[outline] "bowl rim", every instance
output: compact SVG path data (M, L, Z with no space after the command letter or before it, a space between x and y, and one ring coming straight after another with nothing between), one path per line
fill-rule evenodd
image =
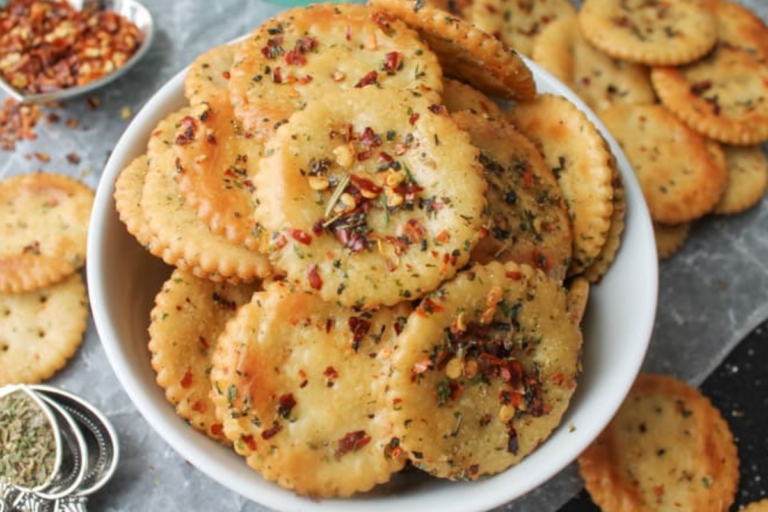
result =
M652 334L658 299L658 261L650 217L638 183L623 152L596 115L568 88L552 75L528 59L523 59L533 72L538 85L566 98L582 110L604 135L616 158L625 184L627 204L626 226L621 249L614 264L627 259L627 251L640 251L633 258L645 267L636 271L644 277L639 290L644 307L633 320L629 361L621 361L622 369L603 390L597 417L590 417L589 429L566 427L574 414L574 406L584 386L585 372L579 376L579 386L560 425L538 449L516 466L497 475L472 482L439 482L438 500L429 493L411 492L372 496L364 494L345 499L310 500L264 480L235 454L218 452L212 455L208 444L197 442L205 437L190 428L173 414L168 416L169 405L160 387L153 382L143 382L126 361L125 349L107 307L107 294L101 283L108 270L105 259L99 257L109 218L116 215L113 200L114 183L120 171L141 152L136 147L136 140L145 141L158 122L170 112L186 104L183 94L183 82L188 66L178 72L155 93L133 119L117 143L103 171L95 197L87 250L87 277L95 325L109 362L121 385L143 417L167 444L199 470L218 483L255 502L282 511L387 511L398 506L439 506L442 512L461 512L485 510L511 502L545 483L576 459L607 425L623 401L643 363ZM225 457L238 457L243 463L242 469L236 472L227 470ZM553 438L566 428L570 443L557 442L558 452L552 446ZM556 457L557 463L535 464L548 456ZM610 271L603 282L613 280ZM180 424L192 433L180 432ZM628 241L627 231L636 235Z

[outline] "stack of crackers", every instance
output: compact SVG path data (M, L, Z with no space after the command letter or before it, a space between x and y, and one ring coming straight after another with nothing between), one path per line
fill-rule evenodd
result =
M88 306L86 291L79 270L84 266L88 225L94 197L93 191L81 183L66 176L39 172L11 177L0 182L0 386L16 383L36 383L48 378L61 368L79 347L86 329Z
M266 22L240 43L211 50L193 62L183 86L189 105L163 119L152 133L145 152L122 171L115 185L116 209L127 228L146 249L176 268L157 295L149 329L151 361L168 399L193 428L234 449L265 478L306 496L346 496L369 490L409 464L440 478L472 480L506 470L537 448L559 424L577 384L582 337L580 326L591 285L604 277L620 246L626 208L623 183L605 139L581 110L559 96L537 95L533 76L521 57L498 39L423 1L372 0L370 5L323 4L289 10ZM498 106L497 99L516 102L508 112Z

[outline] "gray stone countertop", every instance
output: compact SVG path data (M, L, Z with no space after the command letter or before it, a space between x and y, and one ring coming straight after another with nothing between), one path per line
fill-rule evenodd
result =
M741 215L729 217L707 217L695 223L687 244L679 254L661 264L659 310L645 370L675 375L694 384L700 383L745 335L768 316L768 202L764 199L758 206ZM255 0L144 0L156 20L157 34L153 45L145 59L113 85L92 95L100 99L100 106L92 109L83 98L69 101L63 110L56 110L63 120L59 123L38 126L38 140L19 143L15 152L0 152L0 177L41 170L71 174L96 189L103 166L115 144L134 115L158 88L205 50L247 33L282 8ZM214 482L182 459L150 428L125 394L110 367L91 321L82 347L70 363L50 382L85 397L103 410L115 424L122 442L123 456L113 480L90 500L89 509L104 512L136 510L165 511L266 511L264 507L243 498ZM556 510L582 486L573 465L551 481L525 497L498 510L535 510L544 512ZM767 21L768 4L763 0L741 0ZM50 154L51 162L43 163L31 156L36 150ZM69 164L65 156L73 151L82 158L78 165ZM77 128L64 127L65 119L77 120Z

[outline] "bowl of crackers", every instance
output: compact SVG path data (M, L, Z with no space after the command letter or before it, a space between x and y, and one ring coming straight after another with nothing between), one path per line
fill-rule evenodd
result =
M638 185L623 154L595 115L563 83L486 33L424 1L375 0L367 4L321 4L284 11L237 42L211 49L159 90L129 126L108 161L96 198L88 248L89 282L96 325L114 372L148 423L189 462L226 487L275 510L387 510L406 506L449 511L485 510L506 503L539 486L575 459L604 428L626 395L643 360L653 326L657 293L657 262L651 222Z

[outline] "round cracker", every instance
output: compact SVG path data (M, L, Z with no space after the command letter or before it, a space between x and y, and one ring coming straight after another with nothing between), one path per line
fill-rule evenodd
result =
M582 338L578 327L571 321L565 292L560 283L526 265L492 263L463 272L424 300L409 318L392 358L392 371L387 394L393 410L394 432L415 466L436 476L453 480L472 479L500 472L517 463L542 443L559 424L575 389Z
M251 303L242 307L221 336L215 353L211 379L215 390L213 398L224 424L225 432L239 454L266 479L304 495L316 497L348 496L389 480L392 473L402 468L405 460L392 437L391 421L384 394L389 370L389 359L396 339L411 310L409 303L362 314L322 300L319 296L296 290L285 282L274 282L255 295Z
M533 52L533 60L553 74L568 86L595 111L599 112L615 104L654 104L656 99L650 79L650 70L646 66L613 58L598 50L587 42L575 17L568 17L553 22L546 27L536 41Z
M223 103L229 104L229 91L230 69L233 63L236 49L235 45L229 44L216 47L200 55L190 66L187 72L184 83L184 94L192 106L202 103L216 104Z
M258 228L253 219L254 203L252 197L254 176L258 169L258 163L263 147L255 138L247 134L235 119L229 101L217 101L213 103L201 103L191 108L189 114L181 120L182 124L174 140L173 150L176 156L178 186L187 203L214 234L221 235L235 245L243 245L256 251L258 243Z
M691 223L686 223L674 225L670 225L654 222L653 227L658 257L661 260L667 259L679 251L684 245L690 233Z
M0 293L19 293L45 287L61 280L83 266L85 262L87 234L94 194L92 190L77 180L63 175L36 172L31 174L14 176L0 181L0 264Z
M155 241L154 235L148 225L143 211L141 207L141 195L148 167L148 159L146 155L140 155L121 171L115 182L114 199L119 218L125 225L128 232L135 237L140 244L145 247L150 247Z
M544 93L531 102L517 105L507 113L509 118L517 128L534 142L541 151L548 165L554 172L568 207L571 220L574 245L570 274L578 273L591 264L598 255L605 242L610 227L613 207L613 158L597 128L578 108L564 98Z
M651 73L652 83L662 103L693 130L719 142L738 145L753 145L768 139L768 66L756 55L725 42L720 42L712 53L695 63L677 68L654 68Z
M681 65L695 61L711 50L717 41L717 21L700 0L671 0L663 1L631 0L585 0L578 16L584 35L590 43L605 53L619 59L657 66Z
M728 183L720 201L712 211L718 214L733 214L743 212L760 202L768 188L768 161L764 148L760 146L724 146L724 151L728 175Z
M721 0L710 0L703 3L717 19L718 29L718 40L722 43L739 48L758 57L763 62L768 61L768 29L765 22L746 7L736 2Z
M156 373L157 384L164 389L167 400L175 406L178 415L188 421L193 428L220 442L229 443L223 432L223 426L216 416L214 404L210 397L212 389L209 375L219 336L228 320L234 316L239 307L249 302L256 291L260 288L258 284L244 284L238 285L218 284L206 279L200 279L189 273L176 269L162 287L155 299L155 305L150 315L149 340L148 348L151 354L151 364Z
M76 272L53 286L17 294L0 294L0 387L9 384L33 384L49 378L66 365L68 359L74 355L81 343L87 326L88 311L88 301L81 274Z
M538 39L546 28L556 21L569 18L575 18L576 11L570 0L530 0L526 1L510 0L475 0L472 5L469 16L469 21L478 28L496 37L515 50L527 56L532 56L534 48Z
M447 77L444 81L443 92L443 103L451 114L453 113L467 110L474 113L496 118L501 117L503 112L499 105L482 93L470 85L448 78Z
M674 224L685 223L698 218L711 211L720 199L727 182L727 172L712 159L705 138L692 131L661 105L631 105L627 106L614 106L602 113L602 120L625 152L641 187L653 221Z
M568 212L557 182L552 172L535 146L508 123L500 119L493 120L468 112L452 114L459 126L470 134L472 143L480 149L480 157L488 187L487 193L490 222L488 233L471 253L471 259L483 264L493 261L514 261L542 269L551 277L563 281L571 259L573 243Z
M419 0L370 0L370 5L387 10L420 32L431 48L437 55L445 73L450 76L470 83L481 91L500 98L514 100L529 100L535 95L536 88L532 73L517 53L495 38L470 24L440 9L425 4Z
M303 108L310 101L336 92L371 86L396 91L407 91L416 96L424 96L435 102L439 100L442 81L442 71L436 56L414 31L387 13L365 5L328 3L294 8L279 14L264 24L238 46L231 74L230 91L236 115L248 130L266 139L295 111Z
M653 510L694 510L703 512L728 510L734 500L739 476L737 450L727 423L710 401L693 388L668 376L641 374L614 418L593 444L579 458L581 473L593 501L604 510L642 511Z
M185 201L174 178L177 171L177 159L172 148L181 122L188 114L188 109L182 109L166 117L152 133L148 145L148 169L142 191L141 206L148 225L158 243L149 247L153 254L161 258L168 264L192 270L197 277L206 278L216 281L249 282L270 275L272 270L266 256L243 247L234 245L223 237L212 233Z
M486 186L476 148L470 144L468 135L459 128L442 107L412 96L408 93L366 88L318 99L292 116L267 145L256 179L256 220L264 227L271 260L291 281L308 290L317 290L324 299L348 306L393 305L405 299L415 299L438 287L469 260L470 252L477 243L484 220Z
M621 175L616 166L614 159L613 178L613 187L614 191L613 202L613 210L611 218L611 224L604 244L600 252L591 265L584 270L582 275L591 283L598 283L607 272L615 259L621 245L621 239L625 226L625 219L627 207L626 202L626 192Z

